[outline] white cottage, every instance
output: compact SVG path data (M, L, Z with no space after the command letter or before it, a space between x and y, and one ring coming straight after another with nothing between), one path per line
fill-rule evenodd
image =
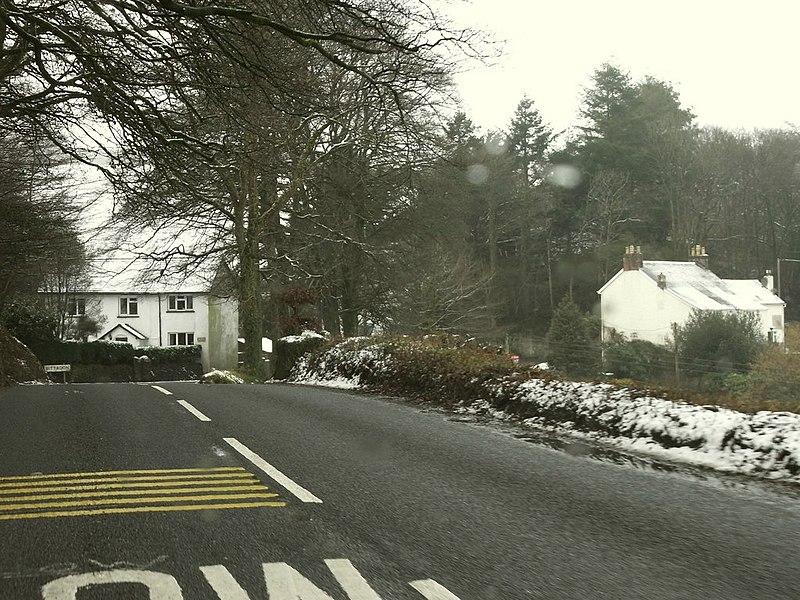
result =
M692 261L644 261L639 247L629 246L623 259L623 269L617 273L599 290L603 341L607 340L613 331L631 339L641 339L663 345L673 336L673 324L683 325L694 310L733 311L751 311L759 317L762 332L767 339L780 343L784 340L784 303L772 290L772 277L769 273L763 281L753 280L726 280L720 278L708 269L708 257L700 246L692 248Z
M77 291L67 304L68 317L90 316L103 324L99 336L88 338L130 343L135 347L200 345L201 349L201 360L204 370L236 368L238 358L238 304L235 299L216 296L210 291L211 286L200 278L179 282L162 282L143 284L129 274L123 273L96 278L88 289Z

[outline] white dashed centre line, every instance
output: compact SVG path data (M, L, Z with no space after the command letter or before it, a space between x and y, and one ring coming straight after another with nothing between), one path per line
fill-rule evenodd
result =
M234 438L222 438L227 443L244 457L292 494L300 500L309 503L322 503L322 500L317 497L285 475L236 439Z
M151 387L156 390L166 395L173 395L172 392L171 392L167 390L162 387L156 385L152 385Z
M209 422L211 421L211 419L191 405L190 403L184 400L178 400L178 403L200 420L200 421Z

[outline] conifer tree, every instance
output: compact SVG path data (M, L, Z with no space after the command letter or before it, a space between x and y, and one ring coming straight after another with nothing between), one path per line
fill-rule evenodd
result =
M570 375L581 376L589 375L594 371L598 361L597 353L592 340L586 316L569 296L565 296L553 313L547 337L548 347L548 361L551 367L557 370Z

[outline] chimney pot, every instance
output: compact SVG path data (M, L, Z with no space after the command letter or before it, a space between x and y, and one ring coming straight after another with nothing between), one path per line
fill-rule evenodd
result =
M625 254L623 257L623 270L627 271L634 270L640 270L642 266L642 259L641 246L630 245L625 247Z
M771 270L767 269L765 275L761 280L762 286L773 293L776 293L774 282L774 277Z
M699 266L707 270L709 267L709 258L706 252L705 247L698 244L690 247L689 257L690 261L694 262Z

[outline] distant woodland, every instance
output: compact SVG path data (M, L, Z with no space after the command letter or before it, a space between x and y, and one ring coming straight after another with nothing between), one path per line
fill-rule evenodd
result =
M74 251L79 227L63 165L72 160L99 165L114 190L115 218L127 231L150 232L160 244L140 247L154 274L189 271L213 263L221 286L239 298L245 338L276 337L291 329L279 304L287 290L313 290L321 326L334 333L353 335L378 330L399 333L446 331L502 340L507 335L541 336L547 330L553 309L568 295L587 313L595 310L597 289L620 268L624 246L640 245L646 259L686 260L689 245L706 246L712 270L725 278L759 278L780 259L800 259L800 132L795 127L751 133L699 127L671 84L649 77L634 81L620 65L600 64L582 95L574 127L554 132L532 98L521 98L504 131L479 131L456 104L450 75L462 60L482 56L486 47L478 32L456 30L423 3L285 1L269 8L243 0L209 8L169 1L151 3L80 0L52 3L16 0L0 6L0 220L0 312L58 273L58 259L83 260L83 250ZM781 290L789 318L800 318L800 263L782 262Z

